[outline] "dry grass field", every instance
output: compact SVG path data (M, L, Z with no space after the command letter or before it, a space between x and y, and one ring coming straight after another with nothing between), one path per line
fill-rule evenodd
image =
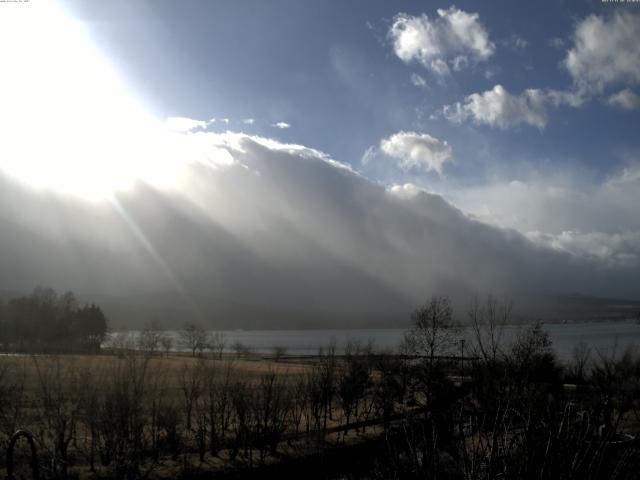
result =
M4 453L11 433L19 428L33 432L37 442L39 462L46 471L46 477L117 478L122 475L174 478L192 470L218 471L274 463L276 448L290 456L299 456L309 449L309 434L322 429L326 440L358 441L359 435L341 433L336 429L346 421L343 412L334 405L327 407L327 392L323 392L317 363L282 359L278 361L254 355L247 359L225 354L222 358L181 354L149 354L127 350L119 354L85 355L0 355L0 440L2 447L0 465L4 465ZM28 463L24 443L19 450L17 464L25 468ZM368 414L373 410L369 401Z
M145 364L150 377L161 377L167 380L167 387L171 389L179 388L178 379L185 370L199 366L208 366L219 369L230 368L234 371L235 378L253 383L263 375L270 372L283 378L308 372L310 368L309 363L286 361L276 361L256 356L251 359L238 358L234 355L226 355L221 358L209 356L195 356L179 353L146 355L138 352L129 352L125 355L106 354L96 355L87 354L73 355L36 355L20 354L0 355L0 370L5 372L4 381L13 382L23 381L27 391L35 389L40 376L59 368L65 372L83 372L93 377L102 375L111 370L133 365L140 366Z

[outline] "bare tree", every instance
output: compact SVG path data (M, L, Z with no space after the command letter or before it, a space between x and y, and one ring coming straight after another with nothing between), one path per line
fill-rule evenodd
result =
M170 398L167 401L162 403L159 408L157 421L158 425L158 431L162 431L162 435L158 440L158 450L163 446L168 447L171 457L174 461L178 459L182 444L182 439L179 432L180 418L179 409Z
M371 372L370 368L371 364L368 357L367 352L363 351L359 343L354 341L348 341L345 353L345 359L338 370L336 392L345 417L347 428L344 434L348 433L348 426L353 414L357 420L359 404L364 398L367 391L371 384Z
M572 357L567 369L567 374L575 383L583 383L586 379L591 368L592 359L591 358L591 347L583 341L582 341L575 345L572 351Z
M203 392L204 371L202 362L197 362L184 367L180 371L178 380L182 394L186 426L187 431L192 429L192 415Z
M272 350L273 356L276 362L277 362L284 358L287 354L287 347L283 345L275 345Z
M229 399L229 392L228 392L232 366L230 362L223 366L218 362L207 362L204 366L204 388L205 392L204 399L204 417L207 422L206 428L208 429L209 439L209 448L211 455L216 455L220 448L220 439L223 437L228 425Z
M335 342L331 342L327 347L320 347L318 354L318 360L308 378L309 397L311 413L314 418L315 425L315 429L324 433L327 428L328 420L332 418L333 409L333 402L336 394L337 368L336 347Z
M193 323L187 322L179 333L182 346L192 352L195 357L197 352L201 353L206 348L207 342L207 333L203 328Z
M102 393L100 397L96 422L98 435L97 444L103 465L114 469L114 474L120 478L138 476L143 452L145 448L145 429L146 425L145 405L148 399L147 390L149 357L137 355L128 351L122 358L109 363L101 387Z
M77 372L73 364L64 368L59 357L52 361L39 362L37 357L33 357L34 363L38 376L38 389L35 397L40 424L43 428L39 435L43 445L48 449L51 456L51 464L54 474L66 479L68 471L68 454L69 446L75 435L80 413L79 396L79 387Z
M309 395L307 381L307 377L304 375L298 375L294 381L291 393L291 407L289 411L290 419L289 423L291 424L294 430L295 434L299 433L303 417L308 411L308 399Z
M0 360L0 432L3 436L3 443L16 431L25 413L25 387L26 367L25 363L26 359L22 359L21 365L14 364L12 357L2 357Z
M138 349L149 355L153 355L155 351L157 351L160 345L160 341L162 337L162 333L156 320L151 322L147 322L139 333L136 341Z
M603 434L612 435L616 432L626 413L633 410L637 413L639 409L638 399L640 395L640 351L637 346L627 346L620 356L617 352L617 344L609 353L598 352L597 358L594 362L590 381L600 395L603 405L599 413L599 421Z
M504 330L511 320L513 307L511 302L507 300L500 301L492 295L488 295L484 303L480 302L477 297L473 299L468 310L469 323L470 323L474 338L474 345L475 353L484 360L495 362L503 351Z
M377 413L382 415L385 431L389 427L391 416L395 411L397 403L401 403L405 396L407 385L407 362L399 356L388 353L383 353L375 356L375 371L376 375L373 376L373 398Z
M161 336L160 337L160 344L166 356L167 354L167 357L172 350L174 346L174 340L172 336L167 332L162 332Z
M251 347L245 344L238 340L233 343L232 348L235 354L236 358L247 357L248 357L253 353Z
M290 403L283 380L278 378L274 372L269 372L261 377L256 391L254 408L255 426L254 441L259 451L260 457L260 466L264 465L267 453L275 454L277 448L287 427L288 415Z
M451 353L458 340L460 331L453 318L453 311L449 298L444 296L434 296L423 305L415 310L411 316L412 326L405 336L404 340L408 352L426 358L430 369L434 366L438 356Z
M229 430L232 416L231 391L232 378L234 378L235 370L232 360L225 363L222 375L221 382L218 386L218 391L215 400L215 406L219 423L219 432L220 438L223 438Z
M104 368L94 369L85 369L81 374L81 382L83 386L80 396L81 414L83 429L86 433L83 439L79 437L78 442L82 444L86 456L89 462L90 472L96 473L95 456L98 451L99 424L101 400L102 393L100 387L104 381Z
M150 444L154 462L159 462L160 449L159 447L161 432L164 426L161 421L161 417L170 403L169 396L169 388L167 382L167 371L164 369L156 369L149 377L147 390L148 400L145 405L147 421L147 431L150 438Z
M235 459L239 451L243 450L244 454L244 458L248 460L250 467L252 462L251 447L254 417L254 392L245 382L236 382L230 385L230 397L234 418L231 424L233 429L234 437L232 443L230 454L231 460Z
M225 334L221 332L209 332L207 336L206 345L207 343L207 349L214 353L215 356L219 359L221 359L227 344L227 340Z

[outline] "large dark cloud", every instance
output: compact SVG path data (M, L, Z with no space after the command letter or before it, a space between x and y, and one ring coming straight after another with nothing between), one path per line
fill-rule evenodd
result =
M61 195L31 190L4 177L0 197L0 289L25 291L38 284L74 290L105 305L116 326L156 318L167 323L195 319L220 328L246 327L403 325L411 308L431 294L446 293L461 303L471 295L492 292L526 300L548 294L570 292L640 298L640 287L632 282L638 273L637 268L607 265L537 245L515 231L503 230L471 219L441 198L408 186L385 189L316 151L237 134L202 133L200 139L210 143L213 155L227 149L235 160L229 165L201 162L188 165L181 189L161 190L141 183L117 195L117 203L86 202Z

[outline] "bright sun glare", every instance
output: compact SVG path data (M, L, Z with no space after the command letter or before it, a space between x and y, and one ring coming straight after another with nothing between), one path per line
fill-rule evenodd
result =
M110 65L92 45L83 26L67 17L55 2L5 3L0 20L0 60L3 68L0 77L0 170L35 188L45 188L90 199L106 198L116 190L125 188L137 179L156 185L171 185L179 174L178 155L171 155L180 139L166 131L162 123L151 117L128 93Z

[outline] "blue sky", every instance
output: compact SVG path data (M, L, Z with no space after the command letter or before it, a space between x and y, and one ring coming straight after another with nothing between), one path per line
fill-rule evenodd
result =
M434 21L438 8L450 8L448 4L424 2L315 2L281 1L188 2L156 1L152 2L67 2L64 7L75 17L85 22L93 39L141 100L158 116L182 116L200 119L227 117L243 130L317 148L357 168L366 149L384 137L401 130L424 131L453 145L457 163L446 173L453 179L482 180L483 161L479 151L511 167L515 158L533 162L576 163L602 175L621 164L621 151L637 149L638 110L627 112L612 108L595 99L578 109L564 106L550 111L546 128L522 125L504 131L485 126L453 125L442 118L429 120L430 114L473 93L489 90L499 83L515 95L528 88L570 90L573 80L563 63L577 23L592 14L607 16L616 12L637 11L639 7L595 2L457 2L455 8L476 14L495 50L491 57L440 79L417 61L406 63L395 56L389 30L397 14L426 15ZM286 131L275 131L269 126L281 120L293 125ZM412 85L411 74L422 76L428 87ZM255 118L256 123L250 127L239 123L243 118ZM560 39L562 47L549 44Z

